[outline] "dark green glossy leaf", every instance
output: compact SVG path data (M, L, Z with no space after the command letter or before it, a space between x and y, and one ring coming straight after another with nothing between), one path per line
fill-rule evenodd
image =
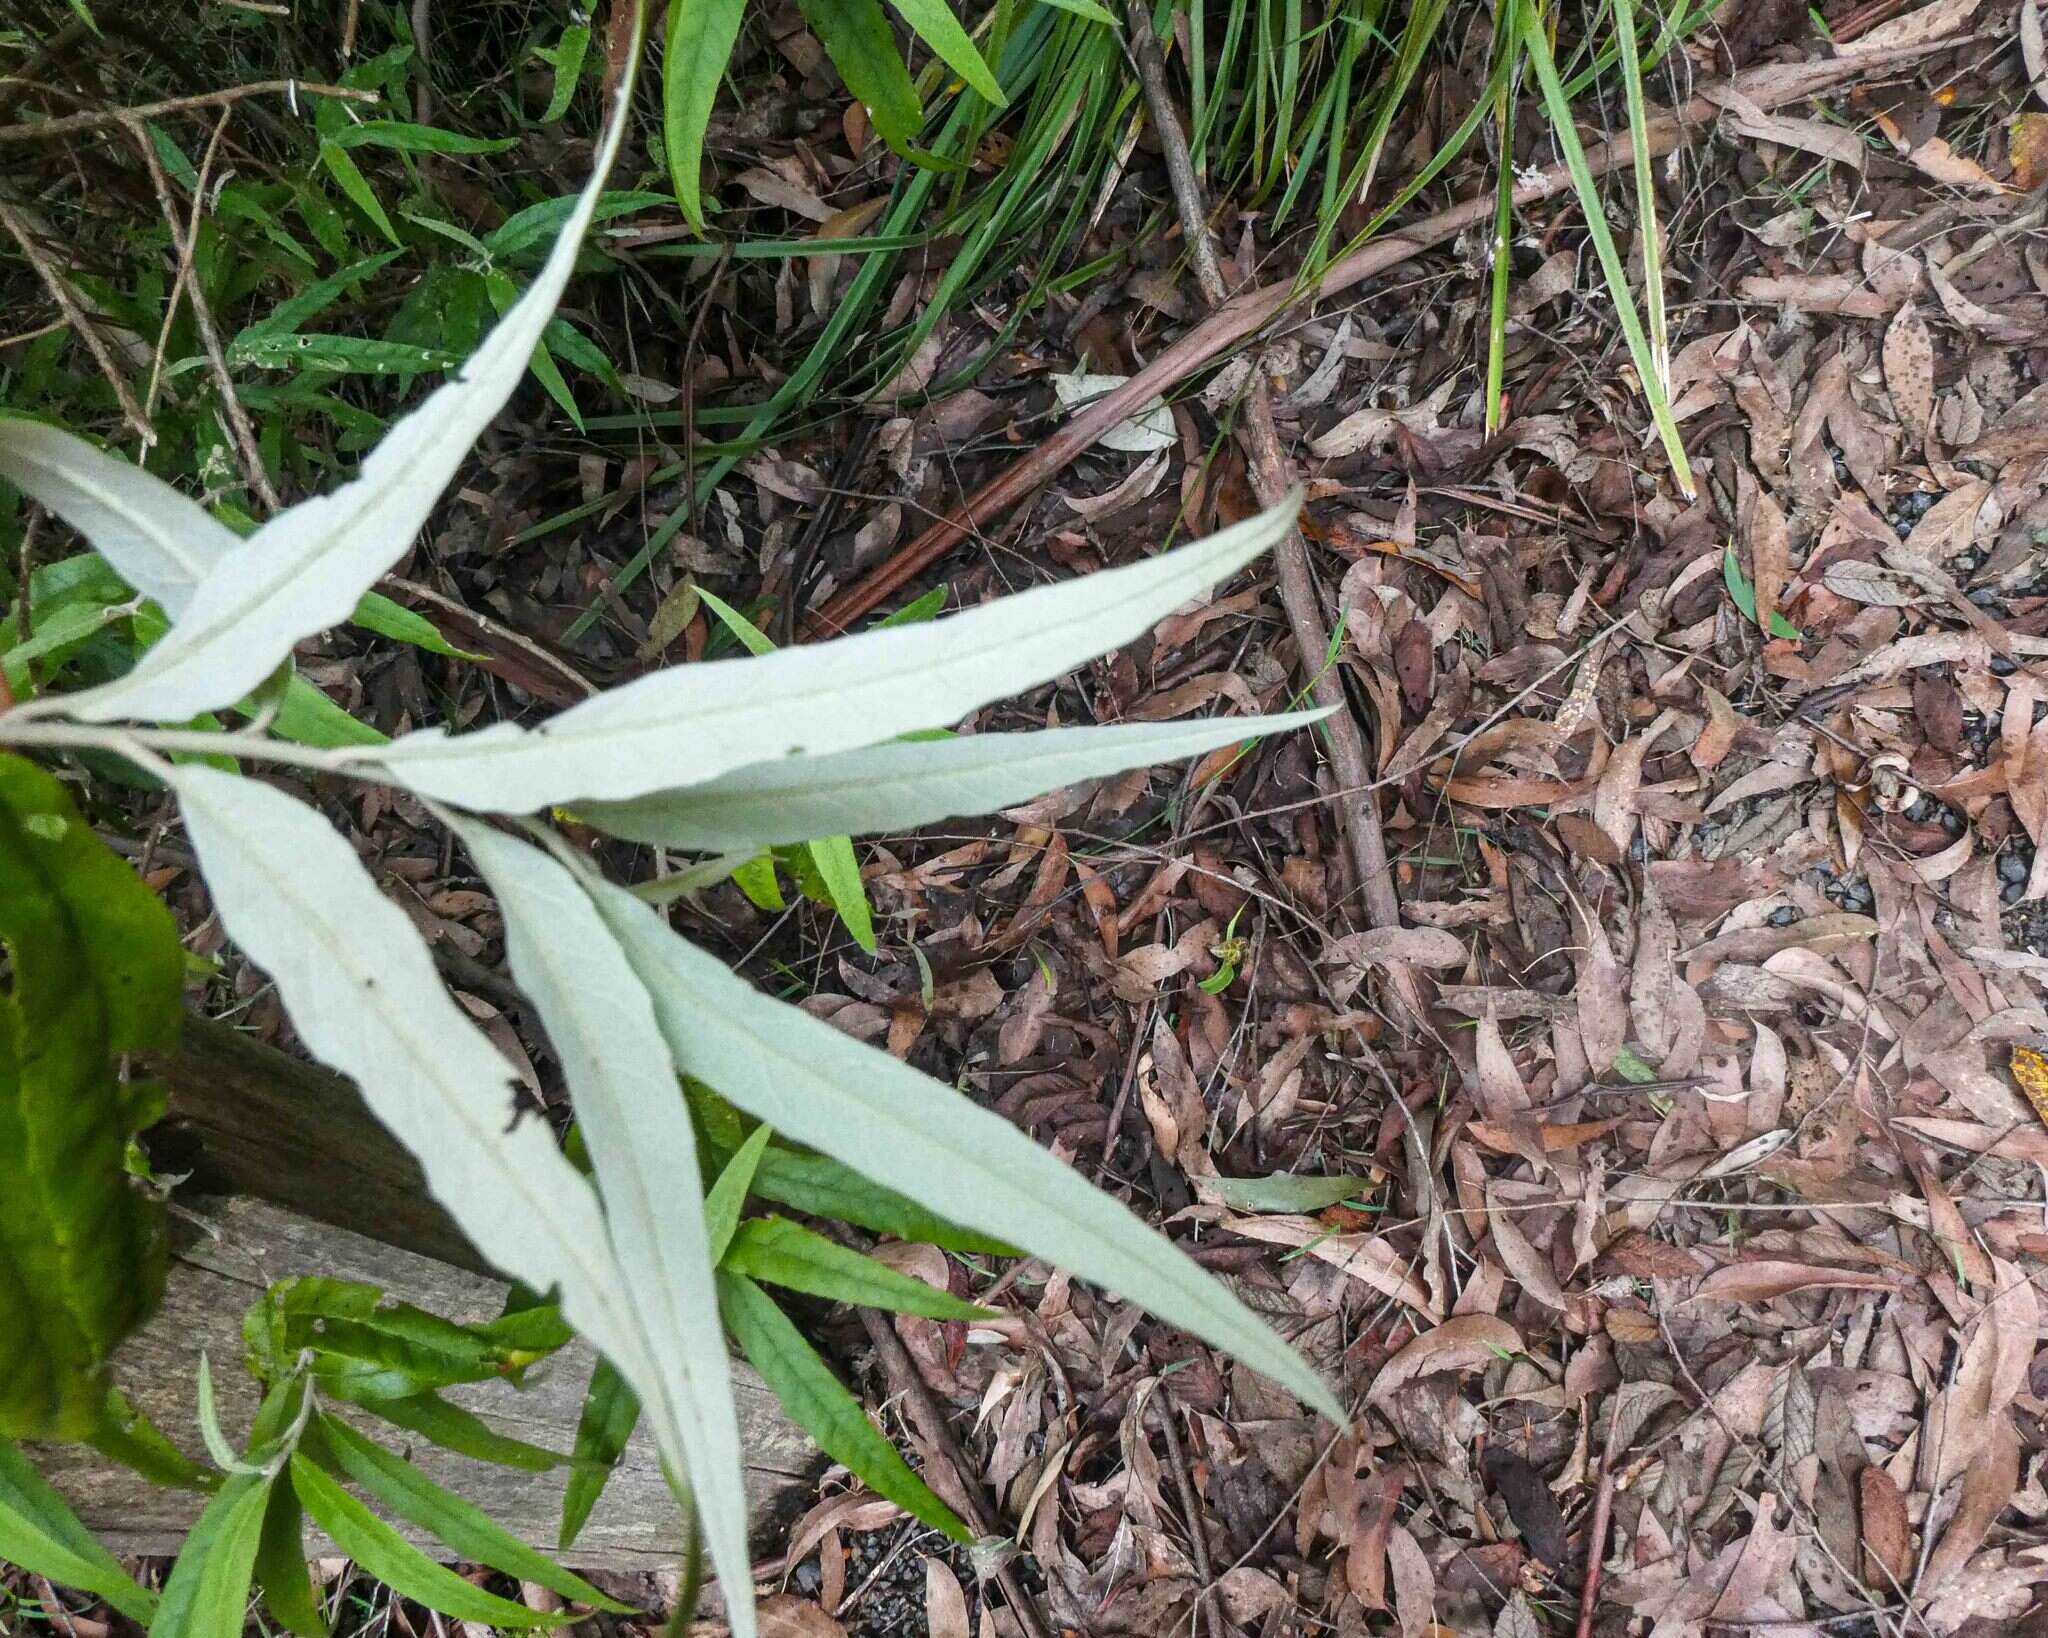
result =
M299 1638L327 1638L328 1629L313 1591L307 1565L303 1536L303 1507L290 1485L273 1484L262 1524L253 1570L266 1607L274 1620Z
M56 1582L94 1595L138 1623L147 1624L155 1614L157 1598L134 1583L15 1446L0 1439L0 1558Z
M969 1543L973 1535L907 1465L892 1445L875 1429L862 1408L777 1305L762 1289L744 1276L719 1271L720 1307L732 1336L790 1414L837 1461L861 1478L869 1487L958 1542Z
M876 131L889 143L900 146L913 140L922 121L922 111L916 91L898 49L888 19L877 0L798 0L802 14L851 91L868 107Z
M315 1421L302 1448L336 1474L353 1482L388 1509L452 1549L459 1561L480 1563L519 1580L537 1583L575 1602L617 1613L631 1613L631 1607L608 1598L597 1589L507 1533L474 1505L444 1490L409 1463L336 1418L322 1417Z
M515 1628L551 1625L576 1619L575 1612L541 1613L478 1588L449 1569L426 1558L305 1455L295 1453L290 1462L291 1483L308 1515L361 1570L402 1596L453 1617Z
M741 1223L720 1266L754 1279L838 1301L945 1320L968 1320L991 1317L991 1311L966 1303L783 1217L767 1217Z
M28 761L0 755L0 938L11 961L10 983L0 998L0 1173L7 1196L0 1220L0 1393L0 1436L86 1438L105 1426L107 1386L99 1369L117 1344L152 1311L161 1293L164 1263L164 1209L132 1183L125 1163L136 1114L115 1077L115 1059L122 1051L168 1047L177 1037L183 960L171 917L131 870L95 837L58 781Z
M639 1398L607 1359L600 1357L593 1370L579 1421L573 1454L575 1464L565 1485L558 1546L567 1551L579 1535L637 1425L640 1413Z

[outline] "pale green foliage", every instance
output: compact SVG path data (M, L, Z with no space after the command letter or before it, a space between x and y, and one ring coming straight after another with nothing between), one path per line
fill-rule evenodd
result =
M152 729L100 730L82 724L189 715L235 701L287 663L296 642L347 613L403 553L468 447L519 380L564 283L620 137L615 115L594 176L540 277L463 371L393 431L349 486L280 514L250 541L180 565L175 546L191 505L137 470L111 479L103 457L61 434L0 421L0 468L88 533L130 584L188 602L131 675L82 695L48 696L0 720L0 737L124 750L172 787L225 928L267 972L309 1051L355 1078L377 1115L420 1157L429 1186L485 1257L536 1290L549 1290L652 1414L659 1445L696 1488L715 1565L728 1589L748 1582L736 1423L722 1337L710 1322L711 1246L696 1208L697 1162L676 1073L698 1076L741 1108L933 1211L1100 1282L1245 1360L1334 1417L1342 1407L1300 1359L1214 1277L1019 1131L958 1093L756 991L678 937L658 915L569 856L567 866L470 818L454 820L505 906L515 974L539 1007L568 1073L593 1165L593 1189L536 1121L513 1121L507 1064L441 986L422 938L314 809L261 782L194 761L171 766L151 754ZM221 748L386 779L468 812L530 811L581 797L635 803L633 824L689 825L690 784L708 781L706 833L778 833L773 805L831 818L843 832L1032 795L1073 779L1285 729L1301 717L1053 736L1035 763L1030 740L877 743L941 725L1131 639L1269 546L1292 522L1294 502L1178 551L955 616L746 660L679 666L590 701L537 730L505 726L470 735L414 734L380 750L312 753L241 734ZM264 1512L255 1477L236 1475L201 1520L209 1549L165 1593L165 1630L202 1633L249 1580ZM273 1462L305 1510L379 1572L449 1595L303 1456ZM894 783L887 803L845 791L849 767L872 782L883 765ZM727 1606L736 1634L750 1638L754 1615L743 1598ZM807 766L829 789L805 796Z

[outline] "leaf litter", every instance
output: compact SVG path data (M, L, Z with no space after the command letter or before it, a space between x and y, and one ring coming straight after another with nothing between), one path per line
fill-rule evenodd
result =
M1303 473L1334 638L1328 655L1294 655L1270 579L1223 589L1087 671L959 725L971 732L1288 709L1316 666L1336 671L1364 722L1402 925L1372 927L1312 733L1065 789L996 818L857 843L879 947L864 953L821 899L766 910L728 881L679 902L691 935L1029 1130L1218 1269L1345 1391L1356 1420L1337 1433L1283 1391L1120 1302L1040 1266L897 1250L903 1270L999 1312L993 1321L892 1320L923 1387L951 1413L970 1471L927 1443L848 1309L799 1310L935 1490L988 1498L1053 1629L1533 1635L1566 1631L1977 1633L2031 1616L2048 1581L2040 1296L2048 1228L2048 267L2040 229L2039 6L2024 0L2015 55L1965 43L1796 112L1725 95L1717 131L1659 174L1673 303L1669 397L1700 487L1687 502L1661 459L1575 212L1552 200L1517 216L1502 426L1489 436L1471 364L1484 356L1484 265L1463 244L1391 273L1098 440L1039 501L945 566L944 605L1108 565L1254 511L1244 456L1218 433L1259 371ZM385 730L486 721L727 646L696 587L750 610L817 609L1083 399L1130 377L1193 319L1174 244L1143 236L1159 166L1141 147L1102 191L1088 236L1131 271L1064 294L1009 337L992 307L954 307L857 416L781 436L696 507L673 479L674 445L559 472L513 443L475 463L433 538L442 587L489 622L468 662L323 639L301 670ZM769 1554L762 1630L810 1635L1020 1631L988 1569L835 1470ZM529 1005L492 976L504 929L474 881L449 876L423 812L372 793L346 797L352 828L542 1104L567 1105ZM824 318L861 258L819 254L807 264L721 261L696 283L711 343L647 337L626 388L655 405L776 384L775 331ZM726 207L828 240L874 221L852 135L735 130ZM1877 52L2005 22L1934 5L1825 8L1832 48L1795 11L1742 2L1722 20L1743 58ZM1222 199L1217 227L1238 276L1291 254L1264 214ZM648 536L688 509L647 579L580 637L573 619ZM1428 99L1405 110L1381 180L1412 177L1449 117ZM229 958L210 998L289 1038L258 977ZM206 955L222 954L175 844L153 855ZM936 296L937 266L912 262L887 304L906 323ZM1437 184L1452 199L1490 187L1484 165L1463 159ZM809 73L792 14L782 78ZM574 536L550 525L567 497L589 510ZM1419 1020L1396 1003L1397 967L1425 1000Z

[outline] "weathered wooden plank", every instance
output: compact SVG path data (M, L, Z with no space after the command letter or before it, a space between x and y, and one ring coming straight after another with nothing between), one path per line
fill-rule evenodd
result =
M309 1273L365 1281L428 1310L467 1322L499 1313L505 1290L426 1189L418 1165L372 1118L352 1083L207 1020L190 1019L180 1054L147 1066L168 1094L170 1115L150 1136L151 1157L166 1175L188 1174L175 1199L177 1247L163 1309L116 1357L115 1378L138 1406L183 1447L197 1452L196 1375L202 1352L210 1358L224 1426L237 1438L257 1405L256 1385L242 1367L241 1317L270 1280ZM38 1450L41 1468L117 1552L172 1551L194 1518L201 1498L154 1487L82 1446ZM633 1570L673 1568L680 1522L645 1435L635 1438L568 1561L582 1567ZM758 1533L802 1506L824 1459L751 1370L735 1363L752 1520ZM447 1395L513 1435L553 1450L569 1450L594 1356L579 1343L529 1374L526 1388L479 1384ZM412 1440L411 1455L435 1481L473 1500L516 1535L546 1550L555 1542L564 1470L535 1474L474 1462ZM365 1419L372 1435L405 1449L397 1429Z
M201 1451L195 1408L196 1373L202 1352L210 1358L223 1427L237 1440L257 1407L257 1384L241 1366L241 1316L272 1279L313 1273L373 1283L408 1302L461 1321L486 1321L501 1310L505 1287L493 1280L247 1199L209 1201L181 1216L179 1249L162 1309L120 1352L114 1372L125 1393L187 1450ZM82 1446L37 1448L39 1467L117 1553L172 1552L197 1513L201 1497L152 1485ZM648 1441L637 1435L569 1559L580 1566L627 1570L673 1568L680 1541L677 1514ZM534 1474L457 1457L353 1412L350 1418L392 1448L406 1449L429 1477L473 1501L520 1538L547 1550L555 1542L565 1470ZM529 1374L524 1389L498 1383L455 1388L446 1395L507 1433L550 1449L569 1449L594 1355L578 1342ZM807 1496L820 1458L757 1377L743 1372L737 1386L750 1501L757 1526L777 1519Z

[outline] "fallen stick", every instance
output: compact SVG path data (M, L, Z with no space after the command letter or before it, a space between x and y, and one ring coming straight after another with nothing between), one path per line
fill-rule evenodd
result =
M1081 411L1041 444L860 580L843 590L807 622L807 636L827 636L847 630L968 536L1035 492L1105 433L1209 363L1229 353L1297 302L1324 300L1403 263L1489 219L1497 203L1490 192L1415 223L1402 233L1374 241L1334 264L1305 297L1292 281L1265 286L1232 298L1125 382ZM1962 43L1953 37L1801 64L1768 65L1720 84L1767 111ZM1650 158L1669 154L1689 130L1709 123L1722 109L1704 94L1653 121L1645 142ZM1550 168L1514 193L1516 207L1539 203L1571 189L1570 173L1562 164ZM1588 148L1587 165L1595 177L1633 164L1632 143L1625 137Z
M1334 709L1326 724L1337 789L1336 808L1342 838L1349 851L1370 926L1399 926L1398 901L1388 864L1377 802L1367 791L1371 772L1362 734L1349 705L1339 670L1325 663L1331 641L1305 540L1298 526L1290 528L1274 550L1281 600L1297 652L1297 661L1316 704ZM1160 143L1185 240L1203 297L1214 311L1228 306L1228 290L1209 237L1205 207L1185 136L1167 86L1163 53L1141 0L1129 0L1129 38L1150 118ZM1281 445L1265 374L1254 368L1248 386L1243 434L1252 486L1261 506L1277 505L1295 488L1293 464ZM1389 973L1398 996L1412 1018L1422 1017L1419 989L1404 963Z

